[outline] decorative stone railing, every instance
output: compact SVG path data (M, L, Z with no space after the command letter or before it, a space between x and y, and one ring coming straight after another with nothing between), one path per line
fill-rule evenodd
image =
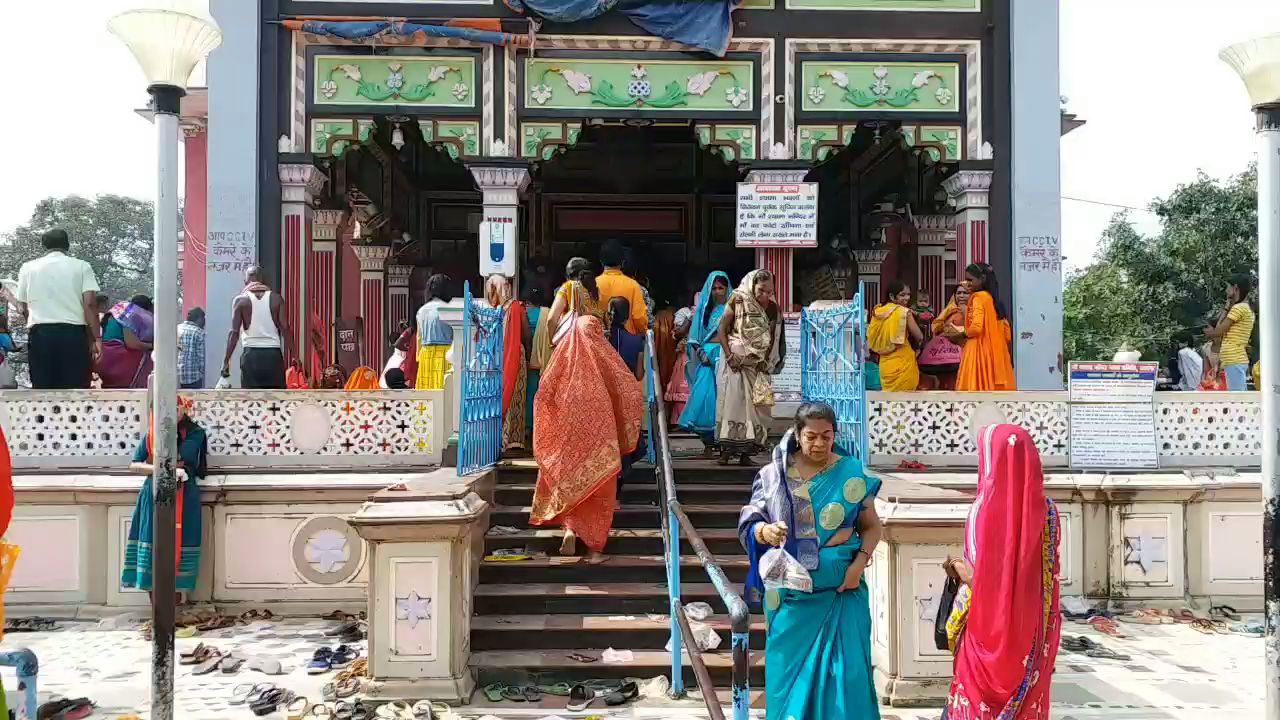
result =
M1023 427L1035 438L1046 467L1063 467L1069 464L1071 436L1069 399L1066 392L957 393L953 392L868 392L869 447L872 465L896 465L904 459L942 467L976 467L976 453L970 429L970 419L979 404L995 403L1010 421ZM1155 394L1155 425L1161 468L1218 466L1255 467L1260 464L1261 442L1261 408L1258 393L1194 392L1165 392Z
M218 470L279 468L303 469L371 468L403 469L439 465L450 428L446 391L279 391L207 390L188 393L194 402L193 417L208 431L209 466ZM0 391L0 419L16 470L76 471L127 467L145 431L148 398L144 390L106 391Z

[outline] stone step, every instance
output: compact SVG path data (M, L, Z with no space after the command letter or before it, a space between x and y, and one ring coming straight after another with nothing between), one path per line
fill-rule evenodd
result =
M720 466L715 461L701 460L676 460L673 466L673 478L677 485L684 483L709 484L750 485L759 467L747 467L736 465ZM528 482L527 478L535 478L537 474L537 465L532 459L510 460L497 467L497 485ZM653 467L645 463L640 463L633 467L629 479L629 483L646 484L654 481ZM761 463L766 459L762 453L758 458Z
M716 484L684 483L677 481L677 496L682 504L702 505L723 504L740 507L750 501L751 485L749 481L739 484ZM498 484L495 489L495 501L499 506L527 506L531 504L535 486L533 476L528 476L527 481L511 484ZM658 487L651 478L643 482L637 480L623 485L619 499L625 505L657 505L660 495Z
M537 615L480 616L472 619L471 628L472 647L474 651L537 649L552 649L570 647L594 650L613 648L643 649L652 650L664 648L669 639L670 628L667 614L652 620L646 615ZM730 647L731 627L728 616L716 615L705 620L721 637L720 650ZM754 616L750 628L751 649L764 650L765 626L763 616Z
M497 562L482 562L480 570L480 582L510 584L520 583L583 582L621 582L666 583L666 570L663 555L617 555L600 565L588 565L583 557L564 558L557 556L538 557L523 561ZM717 557L717 562L731 582L739 586L744 582L748 568L748 559L743 555ZM696 557L687 554L681 561L681 582L708 582L706 571Z
M669 609L669 600L665 583L596 583L578 584L544 583L479 584L474 597L475 614L479 615L540 614L620 615L666 614ZM707 602L716 613L728 613L714 587L709 583L681 583L681 597L684 603Z
M469 664L478 671L478 682L481 687L491 683L524 684L535 678L540 683L594 679L648 678L670 673L671 654L662 650L632 650L635 659L628 663L581 662L570 658L571 653L599 658L600 652L559 649L543 650L518 650L484 651L472 653ZM701 654L713 682L719 687L729 687L732 677L732 658L726 644L722 649ZM750 657L749 676L752 687L763 687L765 670L764 652L751 652ZM689 659L685 657L683 666L685 683L691 687L696 685Z
M682 504L682 508L699 531L714 528L736 528L738 518L741 508L740 504L687 504ZM613 526L621 528L657 528L661 526L661 520L656 506L645 504L625 504L614 513ZM490 517L490 525L500 525L521 528L528 527L528 520L531 509L529 505L517 506L498 505L494 508Z
M518 548L541 552L550 555L558 555L563 531L559 528L523 529L516 533L505 535L486 535L485 548L488 553L501 548ZM662 531L658 529L612 528L605 550L605 554L632 555L662 555L664 551ZM699 534L711 552L718 557L744 554L735 529L714 529L699 530ZM686 538L681 537L681 555L694 555L693 550ZM580 539L577 546L580 554L586 549Z

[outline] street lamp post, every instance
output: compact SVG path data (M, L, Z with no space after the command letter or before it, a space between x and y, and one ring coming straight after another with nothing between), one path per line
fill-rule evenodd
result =
M153 474L152 481L154 508L153 528L152 591L152 717L156 720L173 720L173 662L176 601L176 557L175 518L177 436L176 397L177 392L176 335L178 320L177 280L178 150L178 113L188 80L197 63L221 42L221 34L202 0L167 0L120 13L109 20L108 29L126 44L146 75L156 131L158 167L156 199L154 209L154 379L152 385Z
M1266 720L1280 720L1280 33L1231 45L1221 51L1220 58L1234 69L1245 82L1257 120L1258 152L1258 203L1260 336L1262 415L1262 469L1264 489L1264 584L1266 619Z

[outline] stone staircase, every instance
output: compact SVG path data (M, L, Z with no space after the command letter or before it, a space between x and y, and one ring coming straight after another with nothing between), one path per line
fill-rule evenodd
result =
M559 558L560 530L529 527L528 517L538 470L532 461L513 461L499 466L491 526L517 527L519 533L486 536L486 553L503 548L523 548L543 554L528 561L482 563L472 622L471 661L481 687L491 683L568 682L629 677L649 678L670 673L670 654L663 649L668 641L668 606L658 489L651 466L638 466L623 487L604 565L590 566L581 558ZM747 571L746 557L735 535L738 512L749 497L754 468L722 467L701 459L675 461L676 490L685 510L732 582L740 587ZM731 681L730 628L727 611L687 542L682 542L681 580L683 602L707 601L716 614L708 620L723 639L719 649L702 654L715 685L727 689ZM626 664L584 663L569 657L574 654L596 658L607 648L633 651L634 661ZM764 687L764 652L752 653L751 683L754 688ZM751 648L762 652L765 643L763 616L752 617ZM683 670L687 687L696 687L687 659Z

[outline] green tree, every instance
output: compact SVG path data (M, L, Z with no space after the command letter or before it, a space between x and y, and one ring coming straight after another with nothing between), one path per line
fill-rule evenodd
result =
M60 198L47 198L37 203L28 222L0 236L0 277L15 278L22 263L45 254L39 238L44 231L57 227L66 230L71 238L71 254L88 262L93 267L101 289L115 302L139 293L152 294L153 206L152 202L115 195L100 195L93 199L72 195Z
M1224 309L1226 284L1232 273L1256 273L1257 257L1256 165L1242 173L1221 181L1200 173L1194 182L1178 186L1168 197L1155 200L1150 206L1161 222L1160 232L1146 237L1134 228L1127 213L1117 214L1104 232L1092 265L1069 276L1064 291L1064 345L1067 358L1078 360L1108 359L1124 344L1142 352L1144 359L1162 360L1184 332L1200 338L1200 331Z

